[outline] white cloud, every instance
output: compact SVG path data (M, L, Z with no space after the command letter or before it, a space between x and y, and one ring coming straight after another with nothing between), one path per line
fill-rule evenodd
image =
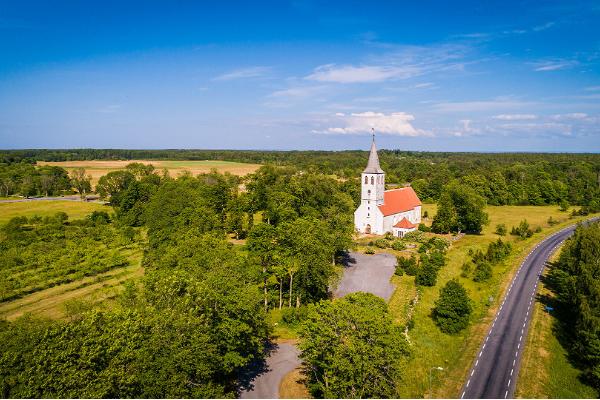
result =
M546 71L553 71L567 69L575 66L579 64L579 62L575 60L555 60L553 61L543 61L532 63L534 66L534 70L543 72Z
M317 133L334 134L370 134L372 127L377 134L381 134L403 136L431 136L430 133L413 127L412 122L415 116L402 112L398 112L387 114L368 111L370 112L354 113L346 115L341 113L336 114L336 120L341 121L343 126L337 127L331 127L324 130L313 131Z
M324 91L327 86L323 85L319 85L315 86L295 86L285 89L275 91L270 94L269 97L276 98L306 98L315 95Z
M552 119L557 120L587 120L588 118L588 114L584 113L568 113L566 114L557 114L552 116Z
M272 67L262 66L254 66L252 67L244 68L231 71L218 76L212 79L215 81L227 81L241 79L255 78L262 77L266 75L271 71Z
M542 31L550 28L555 25L555 22L547 22L547 23L533 27L532 30L536 32Z
M600 86L590 86L583 89L586 91L600 91Z
M350 65L338 66L334 64L330 64L317 67L312 74L308 75L306 79L324 82L349 83L361 83L380 82L391 79L404 79L419 75L421 72L417 67L413 66L395 67L397 66L382 66L366 65L357 67Z
M533 114L502 114L494 116L492 118L500 120L532 120L537 118L537 116Z
M455 113L460 112L470 112L493 111L531 106L534 103L509 99L499 98L494 100L473 101L463 102L445 102L434 104L433 107L434 111Z

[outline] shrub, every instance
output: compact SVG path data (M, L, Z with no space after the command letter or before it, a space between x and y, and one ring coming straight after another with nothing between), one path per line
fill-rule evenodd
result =
M465 262L461 267L462 272L461 273L461 277L462 277L466 278L470 273L472 269L472 263L470 262Z
M507 233L507 229L505 224L498 224L497 226L496 224L496 229L494 233L501 236L505 236Z
M568 201L563 199L563 200L560 201L559 207L560 211L562 211L564 212L568 210L570 205Z
M404 270L400 265L396 265L394 274L398 276L403 276L404 274Z
M496 263L507 257L510 253L512 249L511 243L504 243L500 238L495 242L493 242L488 245L488 249L485 258L492 263Z
M110 222L110 218L108 213L104 211L93 211L87 218L95 224L105 224Z
M551 217L553 216L550 216L547 221L548 225L551 226L552 226L558 223L559 222L555 220Z
M375 254L375 250L371 247L370 246L365 250L365 254L366 254L370 255Z
M297 325L301 323L306 319L308 313L308 309L305 305L297 308L293 307L287 308L282 309L281 319L285 323L289 325Z
M415 276L416 275L418 271L418 267L416 258L413 254L410 258L407 258L400 256L397 257L397 268L401 268L405 271L407 275L411 276Z
M511 235L519 236L522 239L528 238L532 236L533 232L530 228L529 224L526 219L525 219L520 222L518 227L513 227L511 231Z
M386 232L385 237L385 239L390 241L395 239L394 238L394 237L392 233L390 232Z
M379 248L384 249L388 247L389 247L389 242L386 240L382 238L374 241L374 245Z
M456 279L451 280L443 287L432 311L432 317L439 328L443 333L454 334L459 332L467 327L469 322L469 318L472 311L471 302L465 289Z
M423 232L417 230L417 231L408 232L403 238L407 241L419 242L423 242L425 240L425 236Z
M489 262L485 261L482 261L476 265L473 275L473 281L478 282L482 282L487 280L491 278L492 274L492 268Z
M535 233L539 233L543 231L542 230L541 226L537 226L534 231Z
M420 223L418 226L418 230L422 232L430 232L431 230L431 228L427 226L423 223Z
M425 263L418 271L415 280L415 284L421 286L427 286L431 287L435 285L437 281L438 269L435 265L429 263Z
M394 240L396 241L392 242L392 249L397 251L401 251L405 249L406 249L406 245L404 241L400 240Z

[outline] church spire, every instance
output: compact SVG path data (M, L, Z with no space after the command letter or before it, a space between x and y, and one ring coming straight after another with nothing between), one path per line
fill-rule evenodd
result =
M372 129L372 142L368 161L367 166L363 172L364 173L384 173L380 166L376 147L375 142L375 135L373 127Z

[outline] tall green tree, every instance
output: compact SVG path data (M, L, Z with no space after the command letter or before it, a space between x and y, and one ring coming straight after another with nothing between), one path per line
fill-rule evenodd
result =
M400 327L394 324L385 301L371 294L363 293L353 293L335 301L324 300L312 306L302 328L300 345L310 392L315 398L390 398L399 397L398 388L403 378L403 362L409 354L408 345Z
M474 233L480 233L484 225L488 223L488 216L484 209L486 204L484 198L478 194L469 186L457 182L453 182L446 186L442 194L438 203L438 211L432 223L432 230L439 233L456 232L464 231Z

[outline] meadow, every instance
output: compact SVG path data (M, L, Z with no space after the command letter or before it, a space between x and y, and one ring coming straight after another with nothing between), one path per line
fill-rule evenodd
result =
M228 172L234 175L242 176L256 171L261 165L255 164L215 160L88 160L86 161L72 161L50 162L39 161L37 165L49 165L58 166L64 168L69 172L76 168L84 168L88 174L92 177L92 185L95 185L100 177L112 171L124 169L127 164L134 163L151 164L159 171L166 169L173 178L184 172L188 172L195 176L202 173L209 173L213 168L222 173Z
M28 201L5 203L0 203L0 225L4 224L14 217L19 216L31 217L37 215L43 217L52 216L58 212L65 212L69 217L69 219L79 219L84 217L95 211L102 211L111 212L112 208L104 204L93 202L69 201L47 201L38 200L34 201Z

